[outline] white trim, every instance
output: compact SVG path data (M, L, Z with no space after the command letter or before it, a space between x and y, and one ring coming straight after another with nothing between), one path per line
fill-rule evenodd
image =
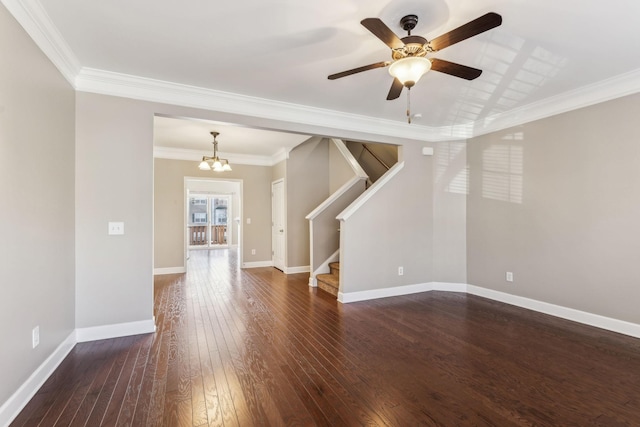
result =
M357 176L363 179L368 179L368 174L364 170L343 141L340 139L335 138L331 138L331 140L345 159L348 162L355 174Z
M317 287L317 281L315 277L315 275L310 275L309 280L309 287Z
M242 263L242 268L250 268L269 267L273 267L273 263L272 259L267 261L263 261L249 262Z
M339 302L346 303L391 297L431 291L432 287L430 283L425 283L423 284L406 285L402 286L377 289L364 291L350 292L349 293L339 292L337 298Z
M431 291L460 292L478 296L572 321L610 331L634 337L640 338L640 324L633 323L587 312L562 306L472 285L460 283L431 282L422 284L410 285L347 293L339 292L338 301L344 303L348 303L395 296L399 296Z
M321 213L327 208L331 206L337 199L347 192L347 191L367 177L360 177L356 176L352 178L333 193L319 205L310 213L304 218L308 220L313 220Z
M340 249L339 248L331 255L320 265L318 267L313 273L314 278L317 274L328 273L330 272L330 269L329 264L333 262L339 262Z
M640 92L640 68L639 69L553 96L501 113L493 115L477 121L461 125L439 128L441 135L432 141L469 138L509 128L603 102Z
M308 273L310 272L310 266L306 265L308 266L287 267L285 267L284 272L286 274Z
M388 182L404 168L404 160L394 165L371 186L335 218L341 221L345 221L351 216Z
M73 52L53 23L39 1L33 0L2 0L3 4L37 45L60 72L67 81L75 88L76 78L81 69L81 65Z
M155 318L147 320L124 323L83 328L76 328L76 338L77 342L84 342L107 339L127 336L150 333L154 333L156 329L155 322Z
M468 289L468 285L464 283L437 282L430 282L431 290L436 291L455 292L462 293L466 293Z
M561 318L592 326L611 331L635 337L640 339L640 324L638 324L603 316L553 304L489 289L467 284L467 293L479 296L524 308Z
M289 154L293 147L282 147L280 150L271 157L271 162L268 166L273 166L279 163L288 159L289 159Z
M187 273L186 272L186 267L182 266L183 267L176 267L158 268L154 268L153 275L177 274Z
M76 343L76 335L74 330L53 352L6 401L0 407L0 426L8 426L22 410L45 382L57 368L74 347Z
M439 133L436 128L407 123L400 121L383 119L344 112L226 92L125 74L83 67L76 79L76 89L81 91L195 108L266 119L313 126L319 126L331 129L386 136L396 138L406 138L421 141L428 141L431 134L436 138Z
M108 71L83 67L38 0L1 0L3 4L55 66L76 90L205 109L310 125L323 126L333 129L359 132L425 141L437 141L468 138L504 129L565 112L640 92L640 69L629 72L511 110L462 125L442 127L438 128L414 124L408 125L402 121L388 120L307 106L224 92Z

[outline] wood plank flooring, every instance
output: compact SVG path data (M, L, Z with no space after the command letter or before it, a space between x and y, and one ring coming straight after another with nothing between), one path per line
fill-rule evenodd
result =
M153 334L78 344L11 426L418 426L636 426L640 425L640 340L464 294L435 292L343 305L325 292L308 288L308 274L286 275L272 268L239 270L234 250L191 251L188 275L157 276L155 283L155 312L158 330Z

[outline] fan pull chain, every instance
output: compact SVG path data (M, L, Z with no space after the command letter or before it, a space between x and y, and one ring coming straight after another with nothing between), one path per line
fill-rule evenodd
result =
M410 88L408 88L407 91L407 108L406 112L407 118L408 123L411 124L411 120L410 105Z

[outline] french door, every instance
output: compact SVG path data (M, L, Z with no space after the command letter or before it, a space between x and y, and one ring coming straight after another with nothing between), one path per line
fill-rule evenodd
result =
M188 215L187 228L189 247L191 249L227 246L229 233L230 203L229 196L204 194L195 194L191 193L188 199Z

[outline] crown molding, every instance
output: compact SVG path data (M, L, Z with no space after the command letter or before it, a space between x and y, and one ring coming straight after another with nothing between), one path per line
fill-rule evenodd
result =
M632 94L640 92L640 69L605 80L478 120L470 123L436 128L403 123L329 110L241 95L174 83L97 70L83 68L76 80L78 90L205 109L324 127L335 129L378 134L387 136L432 142L465 139L497 131Z
M431 135L435 136L439 133L435 128L359 115L343 112L231 93L193 86L83 67L76 79L76 87L79 91L110 95L146 101L170 104L240 115L313 126L319 126L338 130L358 132L423 141L428 141Z
M439 128L441 135L434 141L441 140L465 139L521 125L530 122L560 114L640 92L640 69L636 70L569 91L502 113L493 115L471 123Z
M175 160L182 160L198 162L202 160L203 155L209 155L209 153L199 150L154 146L153 153L154 158L170 159ZM218 151L218 156L228 160L230 164L239 164L259 166L272 166L277 163L274 159L279 153L273 156L268 156L250 155L234 153L226 153Z
M37 0L1 0L3 4L32 39L71 85L75 88L75 80L81 69L80 63L41 5Z
M288 159L291 148L286 148L282 147L278 152L274 154L271 158L272 165L279 163Z
M501 130L628 95L640 92L640 69L535 102L472 122L453 126L431 127L353 114L337 111L271 100L107 71L81 67L80 63L38 0L0 0L3 4L65 78L76 90L154 102L164 103L305 125L323 127L340 131L348 131L421 141L461 140Z

